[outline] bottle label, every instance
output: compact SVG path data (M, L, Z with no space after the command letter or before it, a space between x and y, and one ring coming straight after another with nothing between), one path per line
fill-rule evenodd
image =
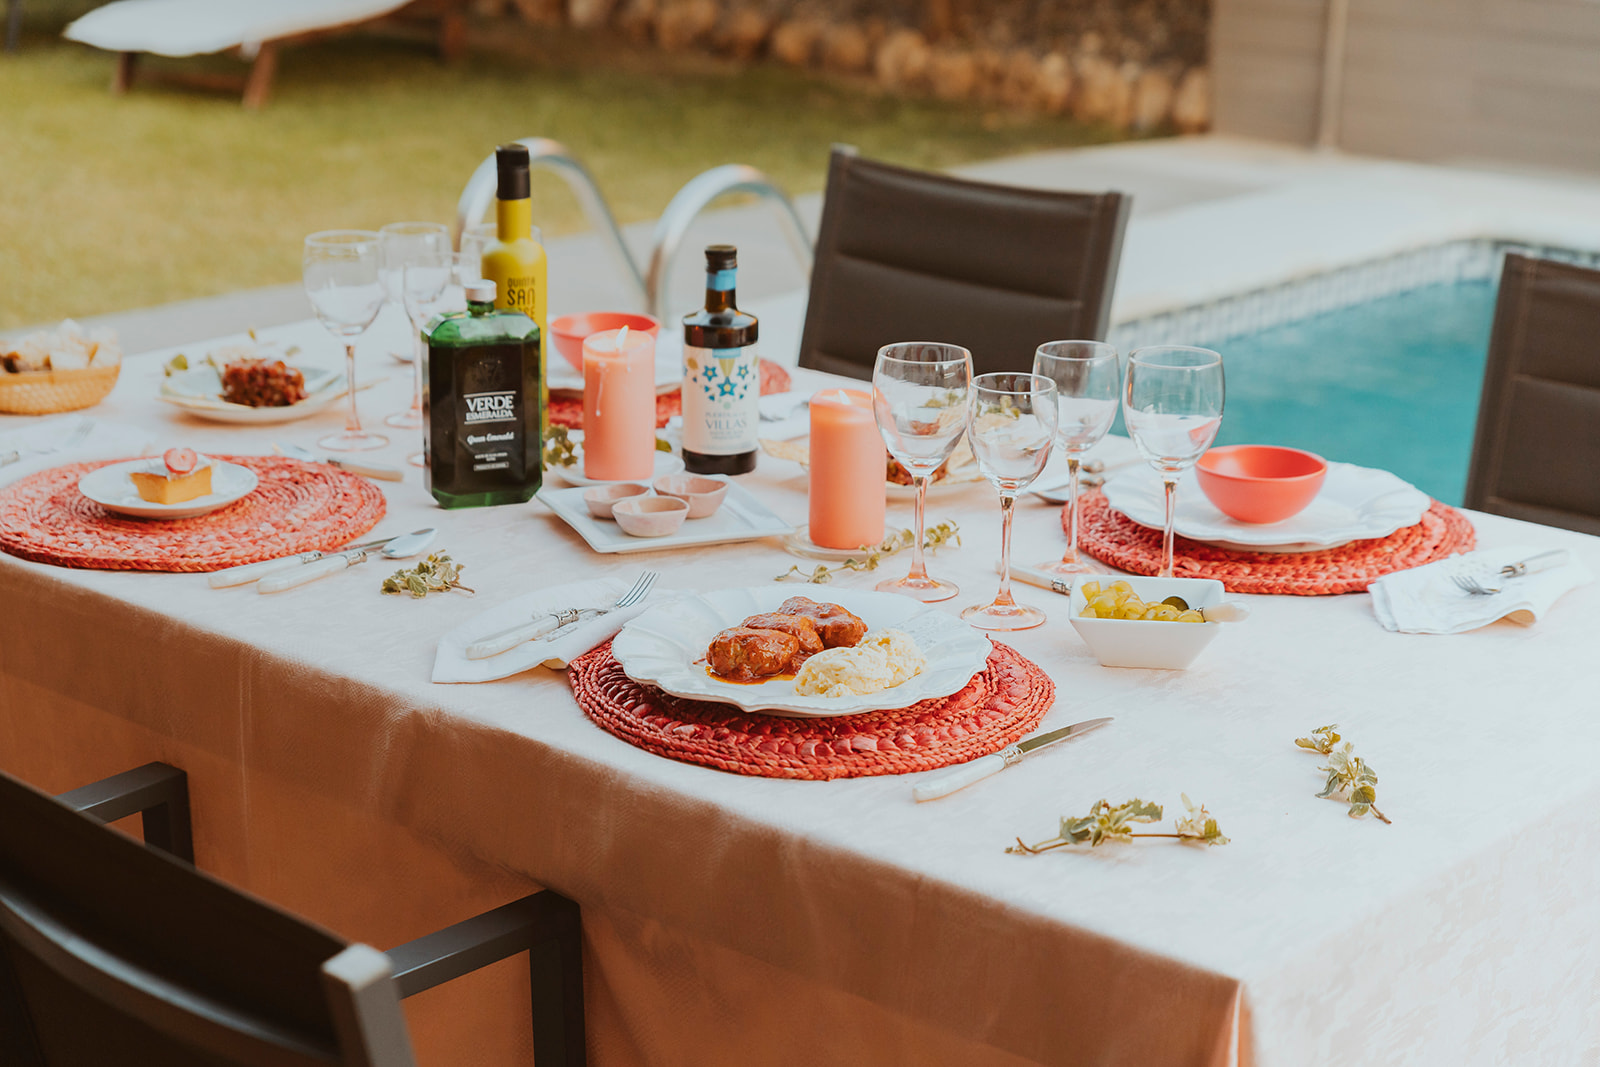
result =
M531 276L506 277L503 288L504 297L496 301L497 305L519 311L537 322L541 321L538 314L537 279Z
M708 271L706 289L716 291L727 291L735 289L736 268L713 271Z
M756 345L717 350L685 345L685 376L683 388L683 448L706 455L734 455L754 451L758 446L760 378Z
M472 472L509 471L513 477L522 478L523 438L522 396L519 389L498 389L491 391L463 393L459 396L458 411L459 442L466 455L462 457Z

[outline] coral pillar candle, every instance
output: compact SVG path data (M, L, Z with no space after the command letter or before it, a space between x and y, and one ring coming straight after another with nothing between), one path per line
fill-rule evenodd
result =
M591 334L583 343L584 473L588 478L606 480L641 480L650 478L654 467L656 407L654 339L647 333L624 328Z
M809 537L814 544L827 548L849 549L881 543L885 530L887 453L875 421L872 396L862 391L837 389L817 393L810 402L809 477Z

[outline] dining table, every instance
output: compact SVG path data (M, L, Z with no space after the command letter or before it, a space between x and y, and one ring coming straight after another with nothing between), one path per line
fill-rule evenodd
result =
M1049 614L1040 628L992 636L1044 669L1056 691L1040 730L1109 715L1111 724L942 799L918 804L912 788L940 771L810 781L742 775L661 757L601 729L578 707L564 671L543 667L482 685L431 682L440 636L498 603L565 582L660 572L652 597L776 584L822 601L832 589L865 589L907 567L909 552L808 585L778 538L622 555L598 555L544 504L441 510L406 461L421 433L379 425L410 399L410 370L388 356L405 343L397 316L359 344L362 417L391 443L368 458L406 468L403 482L375 482L388 508L372 537L432 526L475 595L383 596L380 581L405 561L377 560L283 593L211 588L204 574L75 569L0 556L0 768L55 793L158 759L188 773L198 867L349 938L385 949L547 886L581 905L589 1060L596 1065L1175 1065L1571 1064L1600 1062L1600 583L1573 589L1530 627L1503 621L1451 637L1387 632L1366 595L1234 597L1248 608L1187 671L1103 668L1070 625L1067 597L1019 583L1015 596ZM421 1064L532 1064L527 967L513 958L405 1001ZM142 438L149 455L179 445L218 455L264 455L339 428L341 407L278 426L204 422L157 398L165 362L179 350L196 359L222 342L200 338L177 349L128 356L113 394L87 415ZM981 481L932 490L927 521L958 523L960 541L929 554L928 569L962 587L947 613L993 598L1001 523L996 491ZM1209 809L1230 841L1212 848L1154 838L1017 855L1007 846L1055 837L1062 819L1137 797L1182 815L1184 794ZM1294 741L1334 722L1375 770L1386 824L1320 797L1324 759ZM1479 547L1561 548L1600 569L1600 538L1469 511ZM801 464L765 456L737 483L792 525L807 522L807 477ZM1064 546L1059 507L1025 496L1016 509L1014 560L1058 558ZM792 364L805 304L799 293L764 309L763 350ZM338 367L339 347L311 321L262 332L302 347L301 359ZM796 392L861 383L792 367ZM910 499L890 496L888 526L910 526ZM38 421L0 416L0 436Z

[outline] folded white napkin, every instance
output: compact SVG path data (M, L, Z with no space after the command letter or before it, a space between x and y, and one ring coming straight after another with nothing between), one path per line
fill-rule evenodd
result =
M139 428L97 420L85 415L69 414L34 424L0 435L0 462L14 451L21 452L19 461L0 466L0 486L40 471L72 463L103 459L134 458L149 454L155 442L148 432ZM86 424L90 427L86 436L80 428Z
M813 392L792 391L784 393L764 395L759 398L762 420L757 436L767 440L782 441L810 435L810 421L808 404Z
M432 677L433 683L469 683L499 680L542 665L564 670L571 661L614 636L625 623L653 605L654 593L635 605L586 621L574 623L538 641L526 642L495 657L473 660L464 656L467 645L544 615L569 608L606 607L616 602L633 585L633 580L606 578L569 583L529 593L485 611L446 633L439 642Z
M1564 565L1519 578L1503 580L1494 577L1499 568L1529 558L1544 550L1536 546L1512 545L1461 555L1381 577L1369 587L1375 614L1382 625L1390 631L1410 633L1453 634L1476 629L1504 618L1523 625L1532 625L1562 594L1593 581L1593 574L1575 555ZM1494 595L1469 594L1454 583L1451 575L1468 572L1486 584L1502 584L1502 592Z

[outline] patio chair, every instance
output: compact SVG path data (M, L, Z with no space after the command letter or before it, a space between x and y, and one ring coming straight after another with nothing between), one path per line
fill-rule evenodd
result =
M870 378L879 347L898 341L934 340L959 344L972 351L975 373L1030 370L1037 344L1054 339L1104 339L1108 326L1111 300L1131 198L1118 193L1066 193L980 183L860 159L853 148L837 146L831 158L799 360L801 366L864 379Z
M578 906L551 891L540 892L389 951L351 943L197 871L147 838L148 847L96 821L145 810L162 808L154 820L187 841L187 789L181 771L154 763L56 799L0 772L0 1062L20 1067L197 1066L226 1064L412 1067L414 1062L399 1000L525 950L532 972L534 1045L538 1063L573 1066L585 1063Z
M1506 254L1490 341L1465 500L1466 507L1591 534L1600 534L1600 393L1600 356L1595 339L1600 336L1600 271L1514 254Z

